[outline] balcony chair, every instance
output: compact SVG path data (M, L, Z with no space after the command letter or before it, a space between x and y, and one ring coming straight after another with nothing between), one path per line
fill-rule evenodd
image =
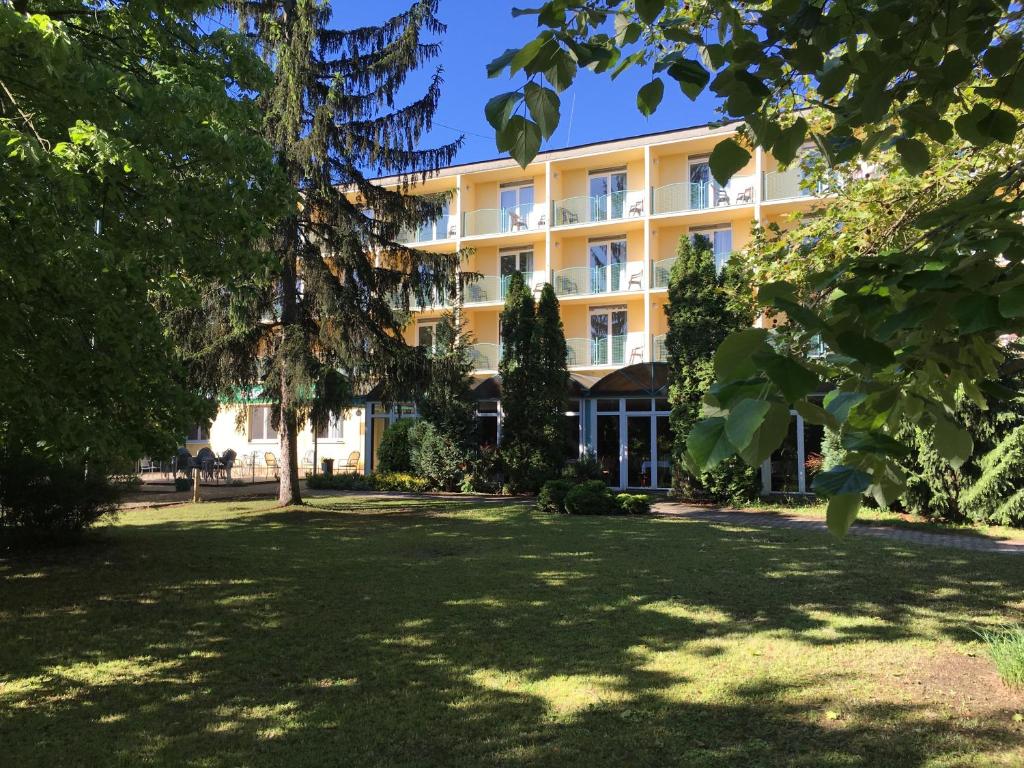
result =
M475 283L471 283L466 288L468 300L472 302L484 302L488 300L488 297L486 289L480 285Z
M629 361L630 365L643 362L643 345L639 345L634 347L631 351Z
M715 203L715 207L724 205L726 206L731 205L730 199L727 190L724 188L719 187L716 191Z
M579 218L578 214L566 208L560 208L561 216L561 222L563 225L568 224L574 224L579 223Z
M301 465L306 472L307 476L315 472L314 459L314 452L310 450L303 455Z
M265 466L268 471L268 475L272 471L274 475L275 479L279 479L279 464L276 455L269 451L264 453L264 462Z
M628 215L632 217L639 217L643 215L643 201L641 200L633 203L628 211Z
M448 231L448 238L455 238L457 233L455 224L450 224Z
M528 223L525 218L514 212L510 212L510 231L521 231L529 229Z
M566 295L575 294L579 293L576 283L570 278L563 276L556 277L557 284L556 291L561 294Z
M642 269L631 274L628 281L627 290L631 290L635 287L642 290L643 286L643 271Z
M352 451L345 463L340 466L340 470L344 472L354 472L358 471L361 455L359 451Z
M743 203L748 204L753 203L753 187L747 187L736 195L736 203L739 204Z

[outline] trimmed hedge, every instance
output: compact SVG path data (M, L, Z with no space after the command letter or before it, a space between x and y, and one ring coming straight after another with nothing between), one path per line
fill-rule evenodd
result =
M371 478L359 473L340 473L330 475L312 474L306 477L307 488L319 490L323 489L336 490L369 490L373 489Z
M643 494L621 493L615 496L615 500L623 514L632 515L646 514L650 513L651 504L648 496Z
M620 513L621 509L612 496L606 484L599 480L590 480L574 486L565 497L565 509L568 514L581 515L612 515Z
M542 487L538 497L536 506L539 511L557 514L566 514L565 502L566 498L575 485L570 481L563 479L548 480Z

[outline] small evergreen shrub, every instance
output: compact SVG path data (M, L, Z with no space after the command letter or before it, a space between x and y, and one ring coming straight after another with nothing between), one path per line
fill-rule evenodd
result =
M1024 626L1017 625L1004 627L993 630L980 630L976 632L986 645L986 649L1004 683L1011 687L1024 688Z
M615 496L615 500L623 514L632 515L650 514L651 505L649 496L642 494L621 493Z
M430 489L430 480L408 473L400 473L394 472L386 473L382 472L371 475L370 479L373 489L379 491L390 491L422 493Z
M499 492L501 485L497 451L493 448L485 448L477 454L470 457L467 471L460 482L460 490L464 493L484 493L491 494Z
M603 481L591 480L574 486L565 497L565 509L568 514L579 515L612 515L620 513L621 509Z
M593 451L588 451L577 461L568 463L564 468L562 474L563 478L574 483L579 483L591 480L604 480L603 468Z
M566 514L565 500L575 485L572 481L565 479L548 480L542 487L538 497L536 507L539 511L557 514Z
M388 427L385 431L378 449L377 464L379 471L387 473L392 472L408 473L412 471L412 466L410 432L417 425L417 420L411 419L400 419Z
M373 487L368 477L358 473L343 473L328 475L316 473L306 477L307 488L318 490L351 490L356 491L369 490Z
M413 472L421 477L426 478L432 487L439 490L452 491L459 487L461 478L466 471L469 463L469 458L466 452L447 435L441 432L430 422L422 420L409 431L408 436L411 452L410 456Z
M105 516L113 514L116 510L120 489L109 481L106 473L97 467L57 463L31 456L15 456L0 460L0 546L70 540Z

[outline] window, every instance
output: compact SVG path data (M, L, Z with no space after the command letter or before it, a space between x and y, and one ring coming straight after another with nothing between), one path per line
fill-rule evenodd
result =
M717 226L693 228L689 229L691 240L697 235L704 235L712 244L716 273L720 274L732 251L732 230L731 225L717 225Z
M500 298L505 299L508 288L509 280L514 273L521 273L528 289L532 290L534 283L534 254L532 248L524 248L522 249L502 249L499 253L500 281Z
M625 237L620 239L593 241L589 242L590 270L590 293L600 293L622 290L624 286L624 276L627 254L627 246Z
M591 207L591 220L596 221L623 218L627 186L627 175L625 170L605 170L590 172L589 177L589 187Z
M499 440L499 410L497 401L480 401L477 405L477 432L478 444L481 449L492 449L497 447Z
M332 415L327 425L318 430L317 435L318 441L340 441L344 439L343 430L343 426L345 415L340 413L339 415Z
M625 349L627 338L627 313L625 307L605 307L590 310L590 365L623 364L625 357Z
M534 228L539 225L540 221L534 221L534 188L532 182L527 183L503 184L499 190L500 223L502 232L512 232Z
M201 425L197 425L188 433L187 442L205 442L209 441L209 431L208 427Z
M417 324L417 344L431 352L435 350L436 336L436 331L437 321L423 322Z
M249 441L255 441L276 440L278 436L277 431L272 424L272 410L271 406L263 405L251 406L249 410Z

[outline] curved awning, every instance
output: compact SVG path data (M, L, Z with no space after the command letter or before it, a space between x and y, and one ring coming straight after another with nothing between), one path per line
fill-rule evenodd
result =
M500 375L485 377L478 381L473 391L474 400L497 400L501 398L501 379ZM578 398L588 396L589 391L596 381L596 377L588 376L580 374L570 373L568 390L567 394L569 398Z
M595 383L589 390L589 397L625 397L629 396L646 397L667 397L668 389L668 367L666 363L641 363L628 366L608 374Z

